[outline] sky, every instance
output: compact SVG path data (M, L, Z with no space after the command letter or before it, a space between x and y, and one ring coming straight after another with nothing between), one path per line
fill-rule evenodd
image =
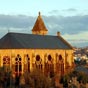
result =
M88 46L88 38L87 40L88 34L88 0L0 0L0 32L1 30L0 37L1 37L8 32L8 30L12 31L21 32L26 32L26 33L30 32L33 26L38 15L39 10L40 11L46 26L48 28L50 36L51 34L54 35L55 35L57 31L60 31L63 37L68 41L74 46L80 47L84 46Z
M16 14L14 15L18 14L31 15L32 15L32 16L37 14L38 11L41 11L44 15L48 15L50 13L48 12L57 11L67 10L71 10L75 11L75 9L79 10L79 12L84 11L84 13L86 13L85 10L88 10L87 7L88 9L88 0L0 0L0 13L3 14L9 14L13 15Z

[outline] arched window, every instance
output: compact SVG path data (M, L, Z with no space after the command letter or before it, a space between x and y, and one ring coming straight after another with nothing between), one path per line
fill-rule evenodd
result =
M62 60L62 56L60 54L59 56L59 60Z
M8 71L10 68L10 57L8 56L4 56L3 59L3 66L4 66L6 71Z
M5 64L9 65L10 63L10 57L8 56L4 56L3 59L3 64Z
M36 61L35 62L36 68L41 69L42 69L42 58L41 60L40 55L36 55Z
M52 58L51 55L48 55L48 61L51 61Z
M20 75L22 71L22 62L21 64L22 59L20 55L19 56L19 53L15 59L15 71L17 75Z
M57 72L60 72L62 76L64 73L64 62L61 54L60 56L59 54L58 59L58 60L56 64L56 68Z
M51 78L52 76L52 75L54 72L54 65L52 60L52 56L50 55L48 55L47 58L47 62L45 64L45 69L47 73Z
M30 59L28 53L27 55L27 59L29 62Z
M36 61L40 61L40 56L38 54L36 57Z
M26 56L27 68L28 72L30 72L30 58L28 54Z

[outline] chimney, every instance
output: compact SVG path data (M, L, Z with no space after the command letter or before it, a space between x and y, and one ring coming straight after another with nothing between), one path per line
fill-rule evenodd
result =
M60 32L57 32L57 36L60 36Z

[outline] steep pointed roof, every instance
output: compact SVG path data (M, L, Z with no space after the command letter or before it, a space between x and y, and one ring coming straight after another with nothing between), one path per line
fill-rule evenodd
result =
M39 15L36 21L32 30L33 31L48 31L45 25L41 16L41 15L39 11Z

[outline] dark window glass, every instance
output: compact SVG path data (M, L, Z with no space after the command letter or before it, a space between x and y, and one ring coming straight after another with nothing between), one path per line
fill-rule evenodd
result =
M26 56L27 60L30 60L29 55L28 57L28 53Z
M19 58L19 61L21 61L21 58Z
M17 54L17 58L18 57L21 55Z
M27 53L27 57L30 57L28 55Z
M18 69L18 65L15 65L15 70L17 73Z
M21 65L21 62L18 63Z
M7 63L8 64L10 64L9 60Z
M38 54L36 57L36 61L39 61L40 60L40 56Z
M10 58L7 58L8 61L10 61Z
M28 71L30 71L30 63L28 63Z
M6 64L4 61L3 64Z
M59 60L62 60L62 56L60 54L59 56Z
M30 60L30 58L27 59Z
M6 61L6 58L3 58L3 61Z
M52 57L51 59L51 55L48 55L48 60L51 61Z
M18 64L18 62L14 63L17 64Z

